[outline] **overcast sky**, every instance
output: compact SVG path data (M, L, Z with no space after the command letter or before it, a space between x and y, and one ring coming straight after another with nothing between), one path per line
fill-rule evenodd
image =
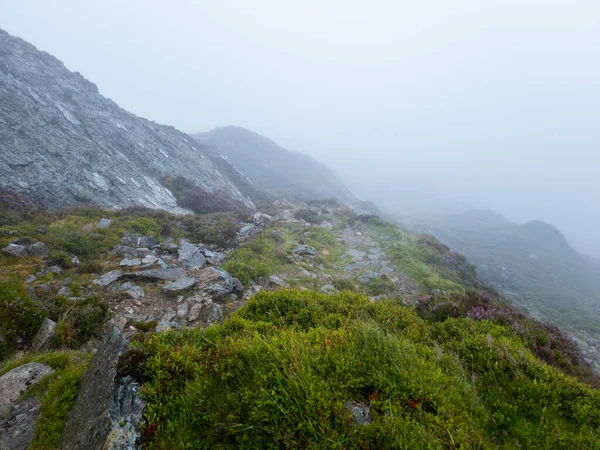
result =
M492 208L517 221L543 219L558 226L580 250L600 254L600 0L442 0L436 1L266 0L164 1L0 0L0 27L48 51L98 85L101 92L134 113L193 133L224 125L240 125L267 136L288 148L311 154L332 167L360 191L369 193L389 187L456 199L475 206Z

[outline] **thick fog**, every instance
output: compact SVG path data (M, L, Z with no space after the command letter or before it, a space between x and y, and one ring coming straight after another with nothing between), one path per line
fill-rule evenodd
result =
M96 83L102 93L139 115L192 132L204 131L216 126L239 125L269 137L288 148L308 153L328 164L358 193L403 211L452 210L462 205L491 208L518 222L541 218L559 227L578 249L600 256L600 3L596 0L562 0L352 1L348 0L160 1L3 0L0 4L0 27L51 53Z

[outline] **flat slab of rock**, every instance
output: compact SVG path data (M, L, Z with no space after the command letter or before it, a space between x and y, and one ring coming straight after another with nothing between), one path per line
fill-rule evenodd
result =
M45 376L54 372L52 368L43 364L37 363L29 363L17 367L0 377L0 418L7 418L15 402L29 387L37 382Z
M126 275L128 276L145 279L154 280L175 281L182 278L186 278L186 271L182 268L169 268L165 269L151 269L145 270L138 272L134 272Z
M110 219L106 218L102 218L98 223L97 227L101 229L107 229L109 228L112 221Z
M163 292L170 295L174 295L185 292L194 286L196 282L196 279L192 277L186 277L173 282L167 283L162 289Z
M119 280L123 275L123 273L119 270L113 270L103 275L99 278L94 280L93 283L102 287L106 287L114 282Z

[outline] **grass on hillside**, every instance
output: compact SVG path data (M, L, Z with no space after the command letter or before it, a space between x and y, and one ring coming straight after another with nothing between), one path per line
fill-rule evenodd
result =
M520 337L511 330L488 320L452 317L442 322L426 322L409 309L389 301L370 303L367 297L348 293L332 296L289 290L258 293L226 323L203 330L193 330L157 334L134 348L142 367L143 394L149 402L146 416L151 449L196 448L511 448L598 448L600 444L600 392L565 375L535 357ZM372 424L358 426L344 404L350 400L369 405Z

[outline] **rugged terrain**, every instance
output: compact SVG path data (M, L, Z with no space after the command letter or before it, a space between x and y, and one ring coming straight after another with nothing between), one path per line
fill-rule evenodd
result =
M500 215L487 211L470 211L468 213L408 220L403 222L406 227L415 231L431 233L453 249L463 254L476 265L480 277L496 286L520 309L534 316L557 324L574 335L592 360L600 361L598 342L600 338L600 267L597 263L573 250L560 231L548 224L537 221L519 225L510 222Z
M165 177L181 177L203 194L202 212L254 206L231 179L219 171L206 155L207 150L188 136L174 129L138 117L121 109L117 104L101 95L95 85L80 74L69 71L59 60L24 41L0 30L0 186L25 195L35 204L56 209L70 206L91 204L115 209L138 205L175 212L182 212L173 193L162 184Z

